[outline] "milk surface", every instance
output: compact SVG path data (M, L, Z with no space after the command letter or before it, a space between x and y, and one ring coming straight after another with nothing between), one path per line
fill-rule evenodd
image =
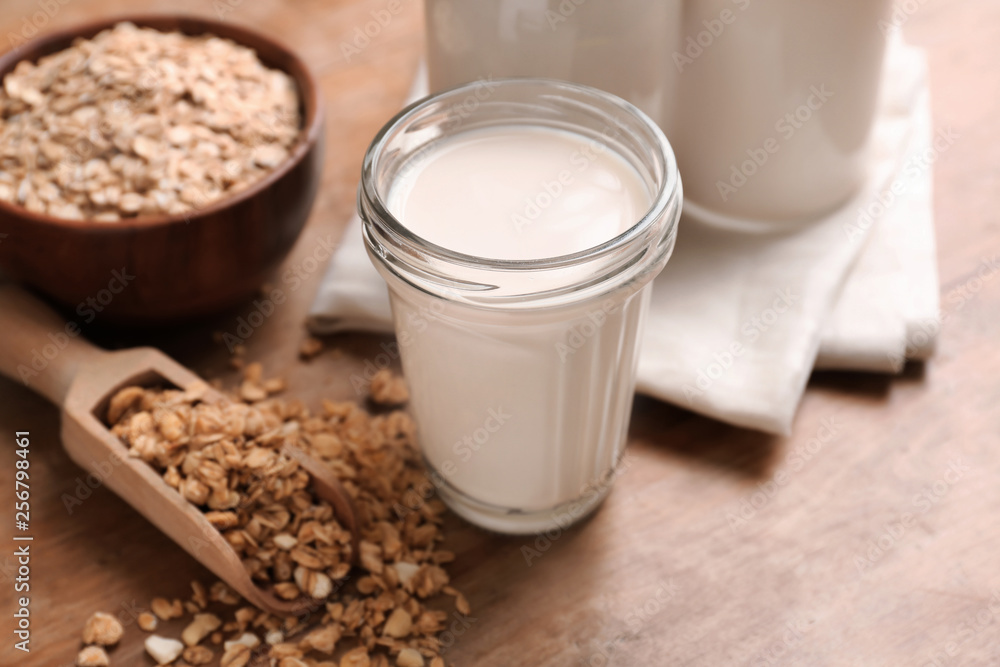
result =
M462 253L492 259L523 260L553 257L582 251L612 239L638 222L650 204L650 196L638 173L624 159L599 142L569 132L529 126L489 127L465 132L442 142L428 157L415 164L389 192L388 209L411 231L434 244Z
M608 489L607 477L623 452L634 387L638 337L650 288L628 286L597 298L549 309L496 311L430 295L385 274L390 282L394 318L422 450L443 498L455 511L482 526L505 532L530 532L560 525L555 511L574 520L595 507ZM467 131L447 139L409 165L386 197L389 209L404 226L424 239L454 251L492 259L523 260L565 255L604 243L638 223L653 199L638 172L613 150L580 135L548 128L511 126ZM527 285L540 277L528 271L517 278Z

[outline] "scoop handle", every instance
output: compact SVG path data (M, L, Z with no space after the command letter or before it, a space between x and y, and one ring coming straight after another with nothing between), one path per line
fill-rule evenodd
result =
M66 321L38 299L20 288L7 284L0 284L0 373L32 389L61 407L81 364L98 358L104 352L86 341L78 323Z

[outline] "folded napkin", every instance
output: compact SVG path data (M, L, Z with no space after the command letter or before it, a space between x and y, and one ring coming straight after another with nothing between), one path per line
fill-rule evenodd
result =
M926 64L922 51L898 43L892 48L888 71L890 76L900 77L901 94L887 103L898 103L897 113L910 114L911 134L903 149L902 165L897 167L889 188L872 210L875 214L884 201L889 207L873 227L868 243L850 273L823 330L816 368L898 372L906 359L926 360L934 351L939 325L939 288L933 218L932 187L932 162L938 151L947 149L953 140L947 127L932 134L929 92L926 79ZM901 92L914 91L911 99Z
M699 223L685 216L680 223L677 246L664 272L656 279L639 362L638 391L730 423L773 433L788 433L812 367L898 371L904 358L926 358L933 348L938 299L930 193L932 169L914 169L912 162L929 149L931 136L925 60L922 53L894 39L887 52L881 106L873 132L873 156L869 179L855 198L829 217L782 233L736 232ZM392 331L387 289L366 254L357 216L348 225L312 307L308 323L311 331L322 334L349 330ZM422 73L414 84L411 100L427 89Z

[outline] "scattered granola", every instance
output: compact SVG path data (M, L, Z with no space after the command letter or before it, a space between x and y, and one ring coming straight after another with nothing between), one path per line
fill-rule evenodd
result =
M423 667L425 663L424 658L420 653L412 649L405 649L398 654L396 664L400 667Z
M455 559L453 553L439 549L444 505L434 497L415 445L415 427L407 413L397 410L373 416L354 402L325 402L315 415L300 402L279 399L284 383L265 379L259 363L246 366L241 384L235 395L220 397L199 386L186 391L124 388L111 399L108 415L114 433L130 447L130 454L150 463L184 497L199 507L235 550L254 579L287 600L306 595L325 603L307 628L295 618L281 619L244 605L225 615L206 610L207 604L239 605L241 598L219 582L208 589L194 582L190 601L155 598L149 606L160 619L175 617L178 611L194 616L182 633L182 649L221 643L222 664L241 667L254 655L267 655L273 665L319 665L346 650L335 664L389 667L388 655L398 665L442 665L440 635L450 615L426 603L441 594L452 596L457 613L470 614L468 603L454 587L442 565ZM358 519L358 566L352 570L351 534L337 523L332 507L312 494L307 473L283 452L286 445L299 446L331 467L352 499ZM192 665L205 654L192 652L183 658ZM383 388L396 385L392 375L379 380Z
M226 649L220 661L220 667L245 667L250 660L252 655L250 647L241 643L236 643Z
M66 218L111 222L123 218L162 214L184 214L244 189L283 162L300 133L299 99L294 81L283 72L265 67L252 49L211 35L189 36L120 23L90 39L79 39L71 47L33 62L22 61L4 79L0 94L0 199L33 211Z
M404 379L400 376L394 374L391 370L386 368L378 371L372 378L370 391L372 399L378 404L387 405L400 405L409 401L409 393Z
M143 611L137 617L137 623L141 630L148 632L155 631L158 625L158 619L156 615L147 611Z
M79 652L76 661L77 667L109 667L109 658L104 649L98 646L87 646Z
M395 604L382 593L376 597L347 594L343 600L327 603L318 609L324 612L308 625L296 617L278 617L250 606L234 607L214 598L209 601L209 612L196 612L185 627L181 641L160 635L149 635L145 641L146 652L160 664L178 667L217 664L229 667L244 667L249 664L276 667L390 667L389 656L395 656L395 665L429 665L433 667L445 667L445 663L436 650L427 649L422 641L413 641L413 636L432 627L440 628L446 616L443 612L423 611L416 624L408 610L414 607L412 600L392 609L374 646L362 641L350 646L341 641L346 637L371 637L370 628L362 623L360 632L355 630L364 608L374 603L378 607ZM110 661L101 646L89 646L77 657L78 667L108 667ZM219 628L192 645L184 646L195 636L190 634L191 625ZM198 609L198 588L205 590L201 582L192 582L195 593L183 606ZM220 649L212 649L209 644L223 644ZM218 582L211 588L226 587ZM379 652L379 646L384 647L385 653Z
M260 639L254 634L246 632L235 639L224 642L224 649L228 650L236 644L241 644L253 649L260 645Z
M96 644L104 646L111 646L118 643L124 632L122 624L112 615L101 612L96 612L88 620L84 628L82 635L85 644Z
M179 657L180 657L184 649L184 644L180 641L155 635L151 635L145 639L144 645L147 652L159 665L166 665L171 663Z
M268 389L281 390L280 386L263 383L258 364L249 365L239 394L257 405L229 399L203 401L200 394L175 391L142 391L138 397L127 387L112 399L108 417L120 416L112 431L130 445L130 453L155 466L186 500L202 508L209 522L218 529L238 553L253 578L263 584L276 584L275 593L292 600L304 592L323 599L333 590L331 579L340 580L348 576L351 553L351 534L337 523L331 505L314 497L309 487L310 478L298 463L281 452L286 442L296 443L300 435L297 423L282 402L268 399ZM300 545L292 552L282 551L271 541L279 532L295 533ZM152 610L165 619L165 601L159 601ZM204 593L195 604L204 609Z
M197 613L191 623L182 632L181 637L182 641L188 646L194 646L198 644L221 626L222 622L215 614Z
M192 665L202 665L210 663L214 659L215 655L213 651L208 647L197 645L199 646L190 646L184 649L182 656L184 660Z
M383 636L387 636L397 638L403 638L410 634L413 626L412 616L403 608L396 608L391 614L384 625L383 632Z
M183 616L184 612L181 600L177 599L170 601L164 598L154 598L151 602L150 606L153 613L161 620L168 620Z
M322 351L324 346L322 341L314 337L307 337L301 342L299 349L299 356L305 360L310 360L319 355Z

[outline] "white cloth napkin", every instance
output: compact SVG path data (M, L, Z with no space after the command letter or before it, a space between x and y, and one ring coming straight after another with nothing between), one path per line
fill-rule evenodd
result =
M938 312L938 291L930 197L932 169L912 170L912 160L928 150L932 135L924 54L894 39L887 53L881 106L873 134L873 160L868 183L852 201L827 218L786 233L739 233L682 219L676 248L664 272L656 279L639 365L638 391L733 424L774 433L788 433L807 380L814 367L890 372L900 368L905 357L924 359L932 352ZM391 315L385 286L366 255L357 216L348 225L312 307L307 325L319 335L348 330L392 331ZM898 181L893 202L867 219L858 215L866 209ZM414 84L411 100L427 89L422 74Z
M939 284L936 261L932 193L932 159L952 141L947 127L932 133L930 102L924 54L918 49L905 47L897 43L887 71L901 79L897 113L910 114L911 134L903 149L902 165L898 166L892 180L899 194L884 191L883 198L891 206L873 227L869 241L850 273L823 331L816 368L898 372L906 359L927 360L934 351L939 323ZM913 91L913 98L907 98L902 92ZM937 138L940 148L934 148L932 140Z

